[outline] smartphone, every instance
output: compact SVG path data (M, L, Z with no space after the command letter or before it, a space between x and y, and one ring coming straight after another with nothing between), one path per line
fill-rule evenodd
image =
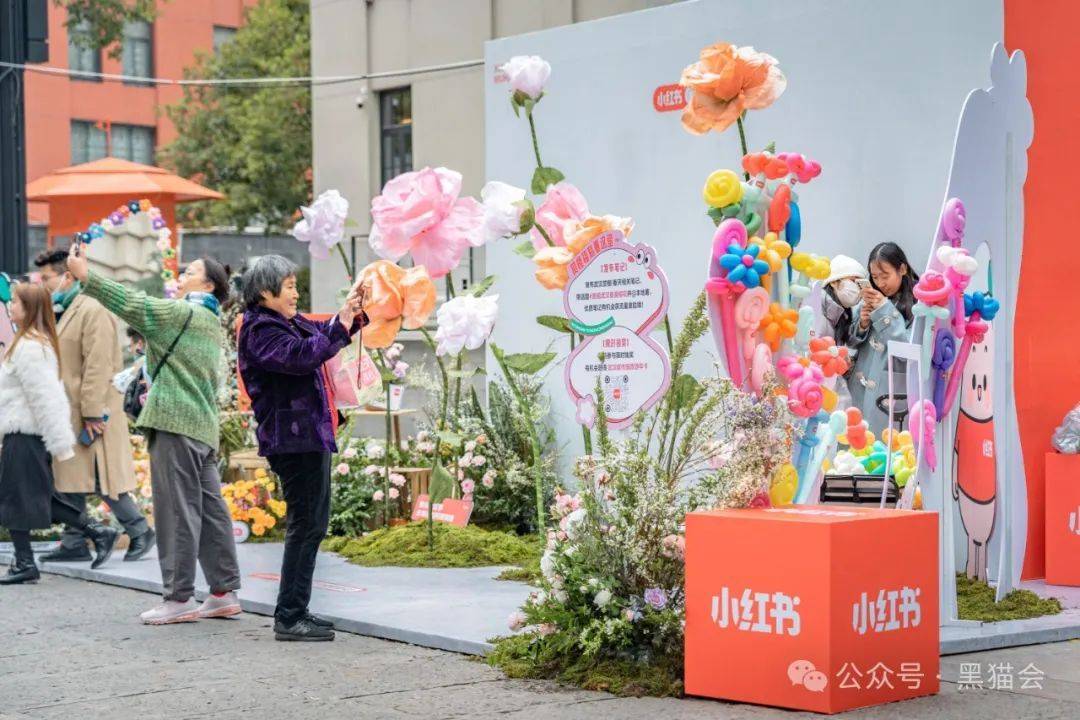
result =
M856 283L860 289L864 289L869 287L872 285L868 279L860 278L855 278Z
M84 425L78 438L79 442L84 446L89 447L96 439L100 435L94 434L92 436ZM107 422L109 418L108 414L105 414L103 418L103 422Z

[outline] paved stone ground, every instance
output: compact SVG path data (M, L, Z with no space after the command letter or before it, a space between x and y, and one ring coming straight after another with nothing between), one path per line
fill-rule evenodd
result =
M347 719L386 718L512 718L574 720L580 718L675 720L686 718L794 718L814 716L757 707L695 700L624 699L560 687L550 683L505 680L498 672L464 656L342 633L333 644L282 644L273 641L269 618L253 616L161 628L139 626L136 615L155 600L151 594L49 575L38 585L0 589L0 720L19 718L170 718ZM1080 718L1080 641L943 658L942 695L849 713L850 718ZM1045 674L1041 690L1017 690L958 689L962 663L980 663L985 678L989 664L1008 661L1016 672L1032 663Z

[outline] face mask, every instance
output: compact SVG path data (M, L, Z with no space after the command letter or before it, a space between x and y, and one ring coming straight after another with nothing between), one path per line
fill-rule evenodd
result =
M858 285L852 280L846 279L841 281L834 291L839 302L846 308L852 308L858 303L860 296L860 291Z

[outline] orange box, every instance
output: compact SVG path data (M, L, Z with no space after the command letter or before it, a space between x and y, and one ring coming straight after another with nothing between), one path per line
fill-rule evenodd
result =
M934 694L939 691L939 575L937 513L840 507L788 507L691 513L686 519L686 593L685 690L692 695L826 713Z
M1045 495L1045 579L1047 584L1080 586L1080 455L1067 455L1048 452L1046 460Z

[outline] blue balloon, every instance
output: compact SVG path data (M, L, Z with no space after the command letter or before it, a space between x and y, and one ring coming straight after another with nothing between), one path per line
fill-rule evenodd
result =
M787 223L785 227L785 238L789 245L794 248L801 242L801 216L798 204L795 202L790 202L790 215Z

